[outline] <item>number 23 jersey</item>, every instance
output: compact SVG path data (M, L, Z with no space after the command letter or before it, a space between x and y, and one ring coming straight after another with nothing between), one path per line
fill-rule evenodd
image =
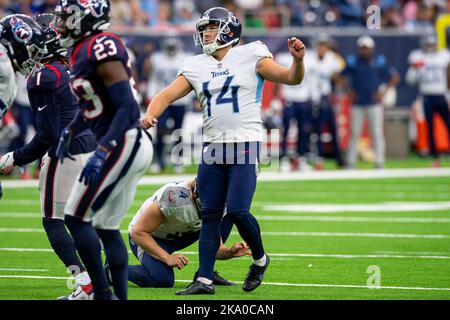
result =
M263 58L274 58L266 45L259 41L255 41L248 44L237 46L230 49L220 62L208 54L203 54L186 58L180 68L178 74L185 76L195 91L202 107L203 115L203 142L222 143L257 141L262 141L261 99L264 79L256 73L256 65Z
M130 63L127 51L119 37L111 33L98 33L98 34L85 38L75 45L71 53L70 63L71 67L71 86L74 92L80 101L80 107L84 118L90 125L91 130L94 132L98 141L106 134L115 115L117 109L110 97L108 90L103 81L96 73L96 67L102 63L110 61L121 61L128 75L133 92L135 90ZM135 106L136 110L129 111L135 113L140 113L137 101ZM140 126L138 121L137 121L129 129Z

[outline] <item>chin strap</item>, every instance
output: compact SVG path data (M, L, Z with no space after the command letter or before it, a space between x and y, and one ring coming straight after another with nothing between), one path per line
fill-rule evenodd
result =
M203 52L206 54L210 55L212 54L219 49L224 48L228 46L232 45L237 41L235 40L232 41L227 43L219 46L216 40L215 42L214 42L210 44L206 45L203 46Z

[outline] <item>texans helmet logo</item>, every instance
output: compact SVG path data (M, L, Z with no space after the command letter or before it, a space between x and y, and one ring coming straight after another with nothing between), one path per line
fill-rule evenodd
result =
M108 7L108 4L106 0L78 0L78 2L82 7L87 8L89 9L90 13L96 17L101 17L104 13L104 9Z
M32 38L33 32L30 26L20 19L21 18L14 17L10 20L10 23L12 27L12 32L14 36L14 37L18 42L27 43Z

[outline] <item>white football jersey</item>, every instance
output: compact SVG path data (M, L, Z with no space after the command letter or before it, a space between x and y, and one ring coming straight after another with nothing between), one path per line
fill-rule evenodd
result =
M152 71L151 76L149 80L147 93L149 98L153 98L161 91L177 78L178 70L179 67L188 55L182 51L178 51L174 56L170 56L164 52L158 52L154 53L151 57ZM191 102L193 97L190 95L186 95L186 96L174 102L173 105L187 105Z
M303 81L298 85L281 85L281 93L284 99L290 102L308 102L311 98L311 90L312 90L309 72L309 68L311 63L313 51L306 50L304 61L305 71ZM282 52L276 56L276 60L279 64L284 66L288 68L291 66L293 59L292 55L288 52Z
M256 66L259 60L266 57L273 58L272 54L262 42L258 41L248 44L232 47L220 62L210 55L203 54L187 58L180 67L178 74L185 76L195 91L200 102L203 112L203 142L224 143L255 141L262 141L261 99L264 79L256 73Z
M181 236L185 233L198 232L201 227L201 221L197 207L192 199L191 190L186 180L181 182L169 183L159 189L149 198L145 201L136 214L129 225L128 231L131 232L134 226L145 209L158 200L161 211L165 218L165 222L152 234L155 238L164 239L173 239Z
M408 62L412 65L408 70L406 77L407 82L411 84L418 84L419 93L426 95L443 95L448 92L447 83L447 68L450 62L450 52L445 49L432 52L425 52L421 50L416 50L411 52L408 58Z
M2 119L7 110L13 102L17 92L17 86L15 80L15 74L10 60L7 54L6 48L0 44L0 120Z
M332 76L337 73L339 73L343 70L343 66L335 53L331 51L327 51L322 59L320 59L316 51L312 53L307 66L309 74L309 78L311 89L312 101L319 101L321 97L325 97L331 94L332 90ZM305 64L306 67L306 61Z

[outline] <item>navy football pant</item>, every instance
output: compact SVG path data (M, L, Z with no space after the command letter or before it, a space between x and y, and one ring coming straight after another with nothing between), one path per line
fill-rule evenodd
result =
M285 157L287 153L287 140L291 120L296 118L298 130L297 149L299 156L303 156L307 153L310 136L312 128L311 117L311 107L310 103L306 102L290 102L286 101L284 105L283 116L283 139L282 139L280 156Z
M164 142L163 140L165 136L171 134L174 130L181 129L185 113L186 107L183 105L171 105L165 110L158 120L157 133L157 140L155 144L155 154L162 170L164 169L166 165L164 157ZM167 127L167 123L170 118L173 120L174 124L172 128Z
M142 263L139 265L132 265L128 266L128 281L129 281L141 287L173 287L174 283L174 273L173 268L168 266L164 263L150 255L136 245L136 244L129 234L129 241L130 247L134 255ZM199 232L188 234L186 234L179 238L167 240L154 238L160 247L170 254L188 247L199 239ZM232 229L232 224L227 214L224 218L221 225L221 233L223 242L225 243Z
M327 103L323 103L314 110L314 115L312 116L313 122L314 132L318 135L317 146L317 152L319 157L324 158L324 151L323 144L320 137L326 126L327 126L332 137L332 144L335 158L338 165L341 166L343 165L343 161L339 144L336 121L336 116L333 107Z
M448 134L448 137L450 137L450 114L448 105L445 96L441 95L435 96L424 96L424 110L427 123L428 131L428 138L429 142L430 154L433 158L438 158L438 153L436 149L434 135L434 114L437 113L440 115L446 126Z
M202 158L198 171L198 189L202 205L201 211L202 223L199 244L199 276L212 280L215 260L215 255L220 244L220 225L222 214L226 204L228 214L237 228L242 238L249 246L255 260L264 257L264 251L258 223L249 211L256 187L257 163L259 152L259 143L246 142L238 144L210 144L204 146ZM234 150L227 148L234 145Z

